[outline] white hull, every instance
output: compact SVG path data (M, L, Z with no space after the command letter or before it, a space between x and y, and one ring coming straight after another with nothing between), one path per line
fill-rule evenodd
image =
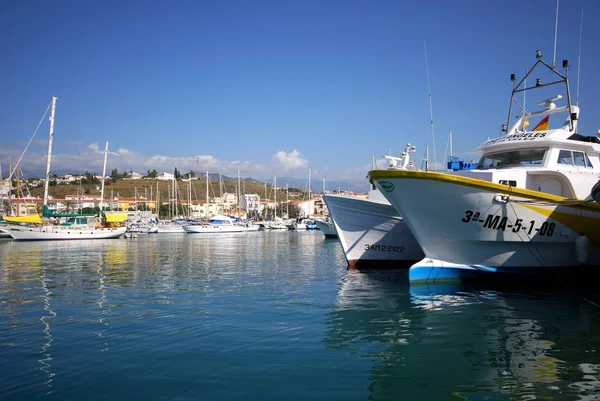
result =
M534 191L524 190L478 180L437 173L395 172L371 171L370 175L387 198L403 216L423 249L426 257L414 266L409 273L411 281L434 281L444 279L476 278L494 273L555 276L584 272L585 266L579 263L575 244L580 231L589 238L587 266L600 266L600 209L597 205L574 201Z
M7 232L16 240L32 241L49 240L75 240L98 239L108 239L121 237L126 231L126 227L104 228L76 227L50 226L33 227L27 226L16 226L12 227L6 227L2 229Z
M251 226L247 227L234 225L190 225L188 226L182 226L186 233L226 233L249 232L258 231L260 226Z
M318 229L320 229L326 238L338 238L337 231L336 233L335 227L332 222L325 221L318 219L314 219L314 221Z
M347 260L350 267L407 267L422 259L424 255L419 245L403 219L391 205L359 198L334 195L325 195L324 199L326 203Z
M182 226L176 225L158 225L157 228L158 229L158 233L185 233L185 231Z

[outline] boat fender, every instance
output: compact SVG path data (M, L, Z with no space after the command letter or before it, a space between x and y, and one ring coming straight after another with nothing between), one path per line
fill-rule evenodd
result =
M581 234L576 238L575 244L576 250L576 255L577 261L581 264L587 264L588 260L588 256L589 240L585 235Z

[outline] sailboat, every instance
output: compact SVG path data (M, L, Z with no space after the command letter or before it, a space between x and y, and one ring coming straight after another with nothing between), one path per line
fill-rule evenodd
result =
M3 217L3 220L9 224L3 226L3 230L8 233L16 240L61 240L84 239L105 239L121 237L127 231L123 223L128 215L124 213L106 213L101 211L99 216L92 214L64 214L52 213L48 207L48 193L51 161L52 143L54 132L55 111L57 98L52 96L50 111L50 120L47 160L46 166L43 211L42 217L38 214L23 216ZM102 206L103 198L100 203Z
M287 230L288 228L285 221L280 217L277 216L277 190L276 177L274 177L274 186L273 184L274 192L274 200L275 206L274 213L274 217L272 221L268 223L268 227L271 229L278 229Z

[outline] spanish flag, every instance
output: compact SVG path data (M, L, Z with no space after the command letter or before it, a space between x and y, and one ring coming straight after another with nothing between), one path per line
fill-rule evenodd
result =
M549 122L549 116L547 116L541 120L533 129L532 131L536 131L547 130L549 129L548 120Z

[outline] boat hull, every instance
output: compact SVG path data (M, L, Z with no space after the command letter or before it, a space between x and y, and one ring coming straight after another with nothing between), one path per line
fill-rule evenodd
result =
M577 275L599 270L590 267L600 265L600 232L595 228L600 222L600 207L579 201L571 201L552 195L510 187L479 180L438 173L385 171L377 170L369 173L372 180L396 209L401 213L423 249L425 257L410 269L409 278L411 282L431 282L447 280L467 280L502 275L514 275L546 277ZM578 252L576 244L581 232L590 241L584 252ZM588 253L585 263L579 263L584 253Z
M258 231L259 227L257 226L243 227L245 226L234 226L222 225L224 226L216 225L192 225L188 226L183 226L184 231L189 234L206 233L230 233L245 232Z
M326 238L338 238L337 232L335 231L335 227L332 222L323 221L319 219L314 219L315 224L319 230L323 233Z
M182 226L176 225L158 225L157 227L158 233L185 233L185 231Z
M396 267L407 268L424 257L422 250L403 219L391 205L359 198L334 195L326 195L324 199L326 203L349 266L358 268L365 267L379 268L384 267Z
M71 227L55 226L43 226L39 227L19 226L13 227L4 227L3 230L9 233L15 240L24 241L62 240L76 240L99 239L109 239L121 237L126 231L126 227L104 228Z

